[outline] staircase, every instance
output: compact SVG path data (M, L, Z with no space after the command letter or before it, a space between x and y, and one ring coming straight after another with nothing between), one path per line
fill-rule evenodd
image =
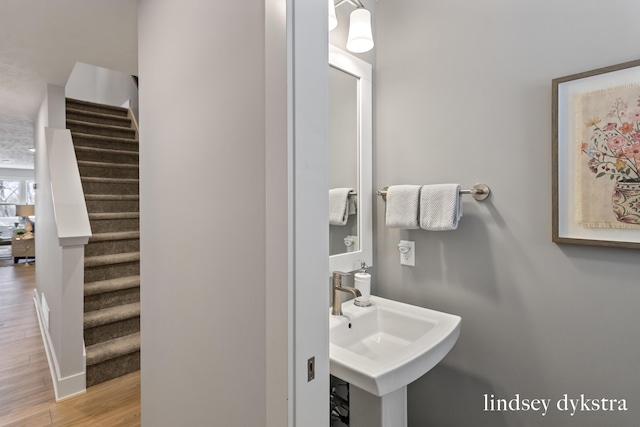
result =
M86 349L86 377L87 387L139 370L140 360L139 221L138 138L127 109L75 100L66 99L67 128L71 131L93 235L85 247L84 276L84 338Z

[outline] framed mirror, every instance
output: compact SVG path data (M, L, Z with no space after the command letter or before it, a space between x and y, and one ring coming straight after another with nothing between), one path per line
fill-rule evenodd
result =
M349 53L330 45L329 50L329 147L330 236L329 274L333 271L352 271L358 269L363 260L368 266L372 265L372 66ZM342 220L336 217L336 205L341 209L346 206Z
M358 201L357 192L359 179L358 174L359 162L358 155L359 151L358 130L358 104L357 100L358 90L358 78L339 69L329 66L329 187L330 191L329 198L330 207L329 218L329 256L337 255L347 252L357 251L360 246L358 224Z

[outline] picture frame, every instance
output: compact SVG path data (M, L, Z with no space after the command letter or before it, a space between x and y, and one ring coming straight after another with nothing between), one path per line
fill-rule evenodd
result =
M552 79L552 241L559 244L567 244L640 249L640 175L637 170L640 163L640 119L640 96L640 59L628 62ZM611 191L607 197L606 191L609 186Z

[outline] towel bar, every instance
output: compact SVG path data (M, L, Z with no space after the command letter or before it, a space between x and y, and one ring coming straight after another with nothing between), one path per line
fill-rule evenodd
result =
M460 190L460 194L471 194L474 199L478 201L484 200L488 197L490 193L490 189L487 185L483 184L475 184L471 189L465 190ZM382 190L378 190L377 194L383 198L386 202L387 191L388 187L384 187Z

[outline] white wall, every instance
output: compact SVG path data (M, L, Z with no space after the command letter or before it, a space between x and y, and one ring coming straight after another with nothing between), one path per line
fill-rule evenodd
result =
M195 0L188 2L159 2L141 1L139 5L139 59L141 115L140 120L141 227L142 409L144 426L207 425L214 419L220 425L262 425L266 416L265 395L265 234L264 151L264 68L262 57L263 18L261 8L256 2L242 3L208 4ZM192 215L176 234L175 211L187 201ZM230 42L242 34L243 49ZM245 25L235 26L240 18Z
M27 169L5 168L0 168L0 177L9 178L34 178L34 169Z
M65 97L81 100L109 105L131 108L137 117L138 107L138 89L131 75L117 71L111 70L105 68L79 62L74 67L65 86Z
M315 80L313 70L325 75L326 56L315 54L315 58L296 70L307 88L306 109L295 116L312 126L291 133L291 67L295 68L285 30L290 24L291 1L265 2L211 2L191 1L140 1L138 10L139 26L141 223L142 417L144 426L204 425L245 426L283 426L292 415L302 427L328 426L328 380L327 301L324 275L328 246L325 227L308 227L326 216L326 92ZM326 2L302 2L299 6L301 33L323 34L313 9L326 12ZM291 317L297 315L314 324L317 334L306 334L307 324L296 325L299 347L295 349ZM317 380L306 383L306 359L316 355ZM176 232L176 209L182 211L186 202L194 215L185 217L186 224ZM292 178L295 168L304 169L309 181L298 183L294 195ZM311 48L322 52L328 44L325 35ZM293 312L294 285L301 288L295 292L301 314ZM301 142L295 159L291 157L293 140ZM309 42L302 36L298 49L304 50ZM301 258L292 264L294 244ZM300 228L300 238L293 235Z
M384 228L384 203L378 197L376 211L375 292L383 296L462 315L462 333L456 346L440 365L409 388L409 424L417 426L629 426L638 424L640 371L636 368L640 357L640 328L635 328L640 294L638 279L640 252L628 250L556 245L551 242L551 82L552 78L637 59L640 28L636 24L640 6L633 0L592 1L574 0L523 2L500 0L473 2L459 0L447 1L396 0L378 2L375 185L458 182L467 187L479 181L489 185L494 195L482 204L464 195L464 214L458 230L450 232L400 231ZM483 413L483 394L510 399L518 392L521 397L559 399L565 393L572 397L627 399L628 412L580 412L574 416L555 410L543 417L535 412ZM401 238L416 241L416 268L399 266L396 245Z

